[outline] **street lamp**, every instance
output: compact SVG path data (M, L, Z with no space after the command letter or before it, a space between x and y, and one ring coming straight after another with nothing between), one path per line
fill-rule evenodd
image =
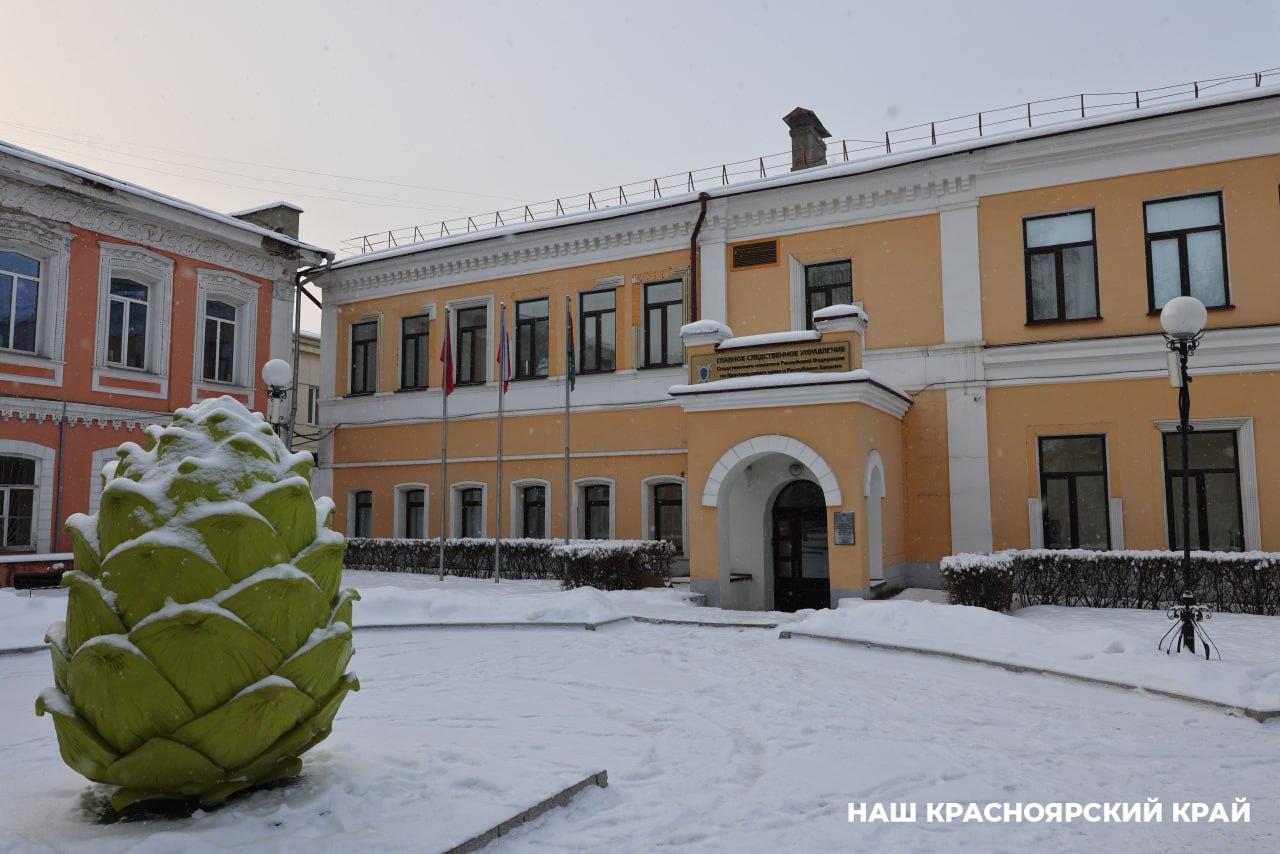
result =
M286 420L283 404L292 381L292 369L288 362L280 359L271 359L264 364L261 373L262 378L268 387L268 420L277 434L281 436Z
M1182 295L1169 301L1162 310L1160 319L1169 352L1170 384L1179 389L1179 432L1181 436L1182 490L1183 590L1180 603L1169 608L1168 619L1178 621L1159 642L1158 648L1162 648L1166 640L1171 641L1167 653L1175 650L1170 636L1178 632L1177 649L1195 653L1195 637L1200 634L1207 660L1212 643L1199 623L1213 615L1210 609L1197 603L1194 595L1191 564L1190 519L1189 437L1191 433L1188 364L1188 358L1197 350L1207 319L1207 309L1197 298Z

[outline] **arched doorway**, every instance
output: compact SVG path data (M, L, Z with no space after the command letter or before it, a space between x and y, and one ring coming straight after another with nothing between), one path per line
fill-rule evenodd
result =
M774 608L781 611L794 611L806 608L827 608L830 604L830 591L826 507L823 490L815 482L796 480L784 487L778 494L772 510L772 533Z

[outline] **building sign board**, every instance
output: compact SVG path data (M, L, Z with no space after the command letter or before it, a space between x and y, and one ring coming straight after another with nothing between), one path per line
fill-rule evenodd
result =
M848 341L818 342L812 342L729 349L710 354L698 355L690 357L690 385L725 379L772 374L846 372L851 370L850 346Z
M855 545L854 511L834 511L834 517L835 545Z

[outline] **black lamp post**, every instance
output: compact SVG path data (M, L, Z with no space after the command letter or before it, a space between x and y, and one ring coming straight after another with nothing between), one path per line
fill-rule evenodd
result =
M1159 649L1169 640L1168 652L1174 652L1175 643L1170 637L1177 631L1177 651L1185 650L1194 654L1197 633L1202 637L1206 660L1212 644L1199 623L1213 615L1210 609L1197 603L1194 595L1191 562L1190 513L1189 438L1191 433L1188 360L1198 347L1207 318L1207 310L1198 299L1187 295L1171 299L1162 310L1160 319L1169 352L1170 383L1179 389L1179 432L1181 436L1182 494L1183 589L1180 602L1168 610L1169 619L1178 621L1164 636L1158 645Z
M292 382L292 369L288 362L280 359L272 359L265 363L261 372L262 379L268 387L268 421L272 426L277 435L281 435L286 421L283 404L288 394L288 389Z

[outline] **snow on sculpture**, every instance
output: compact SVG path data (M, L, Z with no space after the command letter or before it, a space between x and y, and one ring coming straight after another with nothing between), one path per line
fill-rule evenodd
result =
M216 804L239 790L298 773L302 754L327 736L346 692L359 689L355 675L344 671L353 652L351 624L355 590L339 590L345 539L327 527L334 505L327 497L313 502L309 488L310 454L291 454L265 421L231 397L220 397L178 410L168 427L149 426L147 448L126 442L102 471L104 486L97 515L74 514L65 525L74 539L75 567L61 582L68 590L67 618L49 630L55 685L38 695L36 714L51 713L63 761L90 780L120 786L111 801L116 809L151 799L197 799L204 805Z

